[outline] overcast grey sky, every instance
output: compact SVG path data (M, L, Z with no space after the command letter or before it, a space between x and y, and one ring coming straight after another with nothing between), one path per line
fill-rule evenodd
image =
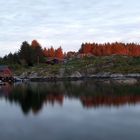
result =
M43 47L48 47L52 45L56 48L61 45L64 51L74 50L78 50L82 42L112 42L116 41L131 42L140 42L140 0L86 0L26 0L20 1L22 0L0 0L0 56L10 52L13 52L18 50L22 42L26 40L30 43L32 39L37 39L41 43Z

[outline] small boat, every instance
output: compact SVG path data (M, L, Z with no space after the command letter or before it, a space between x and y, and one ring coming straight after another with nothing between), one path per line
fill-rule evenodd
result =
M21 79L15 76L14 78L14 82L23 82L23 79Z
M7 84L1 80L0 81L0 86Z

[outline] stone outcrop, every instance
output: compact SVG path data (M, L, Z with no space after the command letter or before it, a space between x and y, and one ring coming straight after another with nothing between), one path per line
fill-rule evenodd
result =
M82 77L81 73L77 71L73 73L70 77L74 78L72 77L74 77L78 78L79 76L79 78Z

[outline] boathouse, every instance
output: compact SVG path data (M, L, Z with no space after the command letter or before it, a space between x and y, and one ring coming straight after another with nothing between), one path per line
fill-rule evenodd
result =
M13 77L12 71L11 70L8 66L4 65L0 65L0 79L7 79L8 78L9 79Z

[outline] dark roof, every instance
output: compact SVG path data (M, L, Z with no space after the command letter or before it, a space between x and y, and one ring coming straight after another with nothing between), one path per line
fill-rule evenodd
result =
M8 68L9 70L9 67L5 65L0 65L0 70L3 70Z

